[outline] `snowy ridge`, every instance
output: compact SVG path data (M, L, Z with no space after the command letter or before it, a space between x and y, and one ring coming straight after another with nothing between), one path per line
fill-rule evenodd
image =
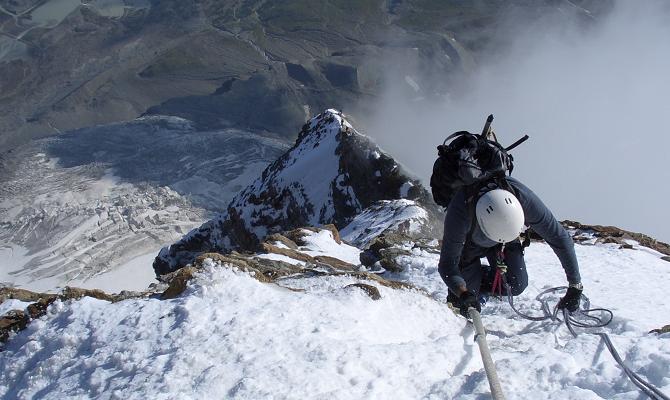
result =
M211 251L224 252L236 249L255 250L262 239L269 234L285 231L304 226L317 226L334 223L338 228L343 228L365 209L382 200L410 199L425 209L424 213L434 215L438 213L427 192L418 181L407 175L395 160L381 151L370 139L357 132L339 111L329 109L309 121L303 128L294 146L263 171L262 175L233 199L225 212L191 232L178 242L161 250L153 265L158 275L171 272L193 261L198 254Z
M400 290L350 274L303 273L286 276L271 283L263 283L232 265L205 258L202 269L181 297L172 300L134 299L112 304L88 298L76 302L54 302L46 316L32 322L26 330L13 337L0 355L0 397L22 399L34 398L171 399L227 398L236 399L283 398L382 398L405 399L430 398L474 399L488 396L488 385L473 336L473 328L440 301L447 292L436 271L438 254L432 249L408 246L411 254L399 257L407 269L394 277L423 290ZM581 334L575 340L563 325L533 322L517 318L506 303L491 299L482 312L492 353L507 399L639 399L640 394L602 348L596 336ZM612 308L616 319L606 329L630 367L666 393L670 390L670 334L651 335L646 332L667 322L670 305L662 285L650 286L646 281L626 279L641 274L653 282L666 282L670 277L666 262L649 252L620 249L614 244L576 245L577 255L583 267L585 288L594 305ZM562 285L566 277L549 246L536 242L526 252L531 285L515 302L524 312L538 314L540 310L533 297L547 286ZM345 257L347 251L329 231L306 231L300 251ZM638 295L643 292L655 300L655 313L642 317L639 311L649 300ZM373 285L381 296L377 301L353 284Z
M353 128L335 110L328 110L325 117L311 119L306 132L299 141L299 145L295 146L265 171L263 175L234 198L230 206L238 211L247 228L259 238L265 236L273 224L281 224L283 219L298 214L303 220L301 225L312 226L332 222L335 215L334 191L342 191L347 197L348 203L357 213L362 208L351 187L342 184L346 173L339 173L339 158L336 153L340 139L338 135L350 133ZM278 204L273 204L260 200L266 197L288 199Z

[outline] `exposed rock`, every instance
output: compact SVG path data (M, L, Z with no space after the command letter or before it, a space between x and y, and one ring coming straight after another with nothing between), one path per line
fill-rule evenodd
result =
M36 303L30 304L27 308L28 314L31 320L36 319L46 314L49 305L53 303L57 298L57 296L53 296L51 297L47 297L39 299Z
M362 265L369 268L373 267L375 263L379 261L379 255L369 249L362 251L359 256L360 261Z
M670 256L665 256L661 258L662 260L670 262Z
M317 263L326 264L330 266L335 269L343 271L352 271L356 269L356 266L350 263L348 263L337 258L329 256L316 256L314 258Z
M169 277L169 287L162 293L160 297L162 300L171 299L175 298L182 294L186 288L189 281L193 279L198 269L194 267L187 267L180 269L174 273Z
M278 233L276 233L268 236L265 241L267 243L278 242L283 244L289 248L294 250L298 249L298 246L294 241L283 235Z
M309 231L317 231L313 228L307 227L305 228L299 228L284 232L284 235L295 243L299 246L303 246L306 245L303 238L308 235Z
M414 239L412 243L413 249L419 249L425 251L439 254L441 251L441 245L443 241L429 238L420 238L418 239Z
M392 232L383 234L373 239L370 243L368 247L371 250L379 254L381 250L392 247L398 247L411 242L411 238L403 234Z
M262 243L262 249L264 252L278 254L286 256L296 260L312 263L316 262L313 257L298 251L297 250L280 248L276 246L266 243Z
M1 303L8 299L14 299L19 300L25 302L32 302L40 300L42 298L56 295L50 295L42 293L38 293L23 289L8 287L2 287L0 290L0 303Z
M595 243L613 243L621 245L624 248L633 248L626 240L632 240L636 241L642 246L650 248L659 252L666 256L670 256L670 245L643 234L628 231L612 226L590 225L585 225L575 221L566 220L561 222L566 229L574 231L572 236L576 242L582 242L595 239Z
M15 299L26 302L33 302L47 305L58 299L64 301L73 299L77 300L83 297L91 297L112 302L116 302L128 299L146 297L154 293L150 290L144 292L124 291L118 294L109 294L97 289L86 289L71 287L66 287L60 294L42 293L34 292L24 289L4 287L0 289L0 303L8 299Z
M27 307L27 315L25 312L18 310L11 311L0 318L0 342L6 341L9 336L9 332L17 332L24 329L30 321L41 317L46 314L49 306L56 300L78 300L84 297L91 297L102 300L114 302L132 298L143 298L151 295L155 292L150 291L138 293L140 292L123 291L119 294L110 295L100 290L96 289L91 290L71 287L66 287L61 294L38 293L23 289L4 287L0 289L0 303L8 299L15 299L26 302L34 302Z
M398 262L397 258L400 256L406 256L412 254L407 250L401 249L393 247L385 248L379 251L380 257L379 261L382 267L388 271L393 272L401 272L405 269L402 263Z
M670 333L670 325L666 325L661 328L652 330L648 333L655 333L659 334Z
M323 229L327 229L327 230L331 231L334 240L337 244L341 244L342 243L341 239L340 234L337 228L334 224L327 224L323 226Z
M28 317L23 311L19 310L10 311L0 318L0 342L6 342L11 332L17 332L24 329L27 325L29 321Z
M235 267L250 274L254 278L265 283L276 283L280 278L287 277L296 278L318 276L349 276L361 280L373 281L381 285L395 289L401 289L423 291L412 285L402 282L388 280L375 274L356 270L355 266L333 257L314 257L318 264L314 265L307 264L303 267L279 261L260 258L255 258L253 254L247 255L234 252L224 255L216 253L209 253L203 254L196 259L195 264L199 269L208 258L225 268ZM165 275L161 279L173 279L179 271Z
M407 255L411 255L411 252L403 248L404 244L411 243L411 239L403 234L395 232L390 232L382 235L375 238L369 243L368 248L360 254L361 263L367 267L372 267L378 262L385 269L391 272L400 272L404 270L403 265L397 261L397 257Z
M67 300L71 299L78 300L85 296L95 298L100 300L104 300L112 302L115 301L115 297L104 292L98 289L85 289L70 287L66 287L63 291L62 295L60 296L63 300Z
M196 259L196 265L201 266L208 257L224 266L231 266L239 268L242 271L249 273L256 279L262 282L268 283L272 282L281 277L301 272L302 268L285 262L260 258L253 258L253 255L246 256L236 252L231 253L224 255L216 253L207 253L200 256Z
M373 300L377 300L381 299L381 296L379 290L375 287L371 285L360 283L357 283L346 286L345 289L353 288L357 288L361 289L365 293Z

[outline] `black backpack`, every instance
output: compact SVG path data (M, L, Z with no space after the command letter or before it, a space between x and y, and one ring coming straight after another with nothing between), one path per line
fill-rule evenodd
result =
M492 183L502 188L508 189L504 177L513 170L513 157L508 152L529 138L527 134L510 146L506 148L499 144L490 126L494 116L490 115L487 119L482 134L478 135L465 131L459 131L449 136L442 145L437 146L439 158L435 161L430 181L430 185L435 203L446 208L454 195L460 188L465 187L469 192L467 196L469 200L483 187Z

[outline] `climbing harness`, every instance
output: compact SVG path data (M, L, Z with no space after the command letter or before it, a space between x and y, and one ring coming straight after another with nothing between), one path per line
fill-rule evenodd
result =
M558 316L559 309L556 305L552 310L544 296L550 293L567 290L565 286L551 288L544 291L536 296L536 300L540 302L543 316L533 316L527 315L519 311L514 305L511 287L507 281L504 270L499 270L501 275L502 283L506 289L508 301L513 311L522 318L533 321L538 321L551 320L557 322L565 322L568 329L574 337L578 336L575 327L579 328L590 329L601 328L606 326L613 320L613 314L610 310L603 308L590 308L590 300L584 294L580 294L583 306L584 307L576 313L584 319L577 319L575 314L571 314L566 308L562 310L563 321ZM654 400L670 400L670 398L626 366L616 350L611 340L607 334L603 332L591 332L585 329L585 332L591 334L599 336L603 341L615 360L632 382L645 394L650 398ZM600 317L593 315L595 313L601 313Z
M507 270L507 266L504 261L504 243L496 253L496 270L491 290L491 294L502 298L503 294L503 278Z

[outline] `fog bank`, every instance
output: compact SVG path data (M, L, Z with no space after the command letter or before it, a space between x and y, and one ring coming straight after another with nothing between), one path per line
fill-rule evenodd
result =
M516 162L514 175L523 181L541 197L559 219L574 219L584 223L610 225L648 234L666 242L670 241L668 202L670 131L666 118L670 117L670 31L668 3L660 1L634 2L620 1L612 11L587 27L563 15L533 22L507 20L505 26L518 28L508 32L510 47L501 48L460 79L448 96L430 102L413 99L407 93L423 96L430 91L425 85L417 91L416 83L422 77L412 76L389 85L376 113L363 123L368 134L427 183L436 154L435 146L441 143L447 135L460 129L480 132L486 115L495 114L494 129L503 145L508 145L526 133L532 138L513 151Z

